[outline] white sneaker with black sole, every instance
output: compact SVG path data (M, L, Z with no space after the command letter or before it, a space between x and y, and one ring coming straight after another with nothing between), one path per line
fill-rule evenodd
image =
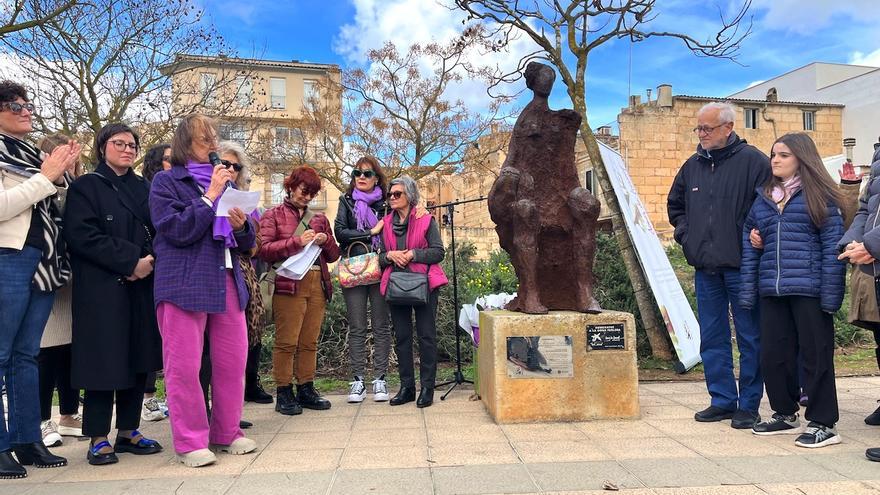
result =
M841 438L835 428L826 426L815 422L810 422L804 432L796 439L795 444L800 447L811 448L818 448L841 443Z
M376 379L372 382L373 386L373 391L374 401L379 402L384 402L389 401L390 397L387 391L387 384L383 374L381 377Z
M363 379L361 377L355 376L355 380L349 383L350 385L350 391L347 402L350 403L361 403L365 398L367 394Z
M775 412L768 421L758 423L752 427L753 434L764 436L786 434L798 434L803 431L797 414L789 416L783 415Z

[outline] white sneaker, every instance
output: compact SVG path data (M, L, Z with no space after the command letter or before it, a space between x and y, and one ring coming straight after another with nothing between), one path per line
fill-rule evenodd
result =
M72 426L67 426L59 424L57 428L59 435L65 436L82 437L82 414L77 414L72 417L76 425Z
M354 381L350 382L350 392L348 396L348 403L360 403L365 399L366 395L366 389L363 380L359 377L356 376Z
M161 402L155 397L150 397L143 400L142 412L141 416L143 421L159 421L165 419L167 415L167 408L163 411Z
M200 449L183 454L178 454L177 457L178 461L190 467L200 467L212 464L217 460L215 455L210 449Z
M381 378L377 378L372 382L373 388L374 401L379 402L383 402L388 401L390 397L387 391L387 385L385 380Z
M50 419L51 420L42 421L41 424L42 441L46 447L56 447L62 445L63 442L62 437L59 433L56 423Z
M239 437L230 444L228 445L212 444L211 448L216 451L225 452L234 455L241 455L250 453L257 449L257 444L254 440L244 437Z

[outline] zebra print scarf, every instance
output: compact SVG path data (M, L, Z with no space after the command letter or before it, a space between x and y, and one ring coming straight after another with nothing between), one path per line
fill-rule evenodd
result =
M47 197L34 205L33 215L39 215L40 223L43 230L44 247L41 260L34 275L33 284L36 289L43 292L52 292L65 285L70 278L71 273L70 264L60 230L62 221L60 209L51 197ZM10 136L0 133L0 162L22 170L26 174L32 175L40 172L43 156L37 148L25 142ZM70 177L65 172L64 181L66 187L69 183Z

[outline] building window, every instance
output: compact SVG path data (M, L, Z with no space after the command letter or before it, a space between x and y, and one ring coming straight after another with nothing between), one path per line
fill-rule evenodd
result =
M246 146L246 133L244 125L241 123L221 123L218 127L218 134L220 139L223 140L233 141L243 146Z
M301 129L284 127L275 127L275 157L287 156L298 153L302 149L303 141L303 134Z
M240 107L246 107L251 106L253 94L253 87L251 79L247 76L236 76L236 98L237 102Z
M273 173L270 178L271 196L271 201L272 205L277 205L283 202L285 194L284 185L285 175L280 173Z
M314 209L327 209L327 193L325 189L321 189L313 199L309 203L309 208Z
M310 110L314 109L314 105L318 97L318 81L314 80L307 80L309 79L303 81L303 107Z
M745 128L750 129L758 129L758 108L744 108L744 116Z
M204 105L211 106L215 104L215 98L216 74L204 72L200 74L200 92Z
M585 181L584 186L590 193L595 195L594 178L593 170L591 168L590 170L586 170L585 175Z
M803 129L806 131L815 131L815 111L811 110L804 110L803 113Z
M286 109L286 79L282 78L273 78L275 77L269 79L270 91L270 105L272 109Z

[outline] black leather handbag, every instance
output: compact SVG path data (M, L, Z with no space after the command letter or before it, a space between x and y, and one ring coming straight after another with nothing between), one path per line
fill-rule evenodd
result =
M392 271L387 285L385 297L386 301L389 305L410 306L424 306L428 304L429 289L428 278L428 273L419 273L406 270L408 271ZM427 269L430 270L430 264Z

